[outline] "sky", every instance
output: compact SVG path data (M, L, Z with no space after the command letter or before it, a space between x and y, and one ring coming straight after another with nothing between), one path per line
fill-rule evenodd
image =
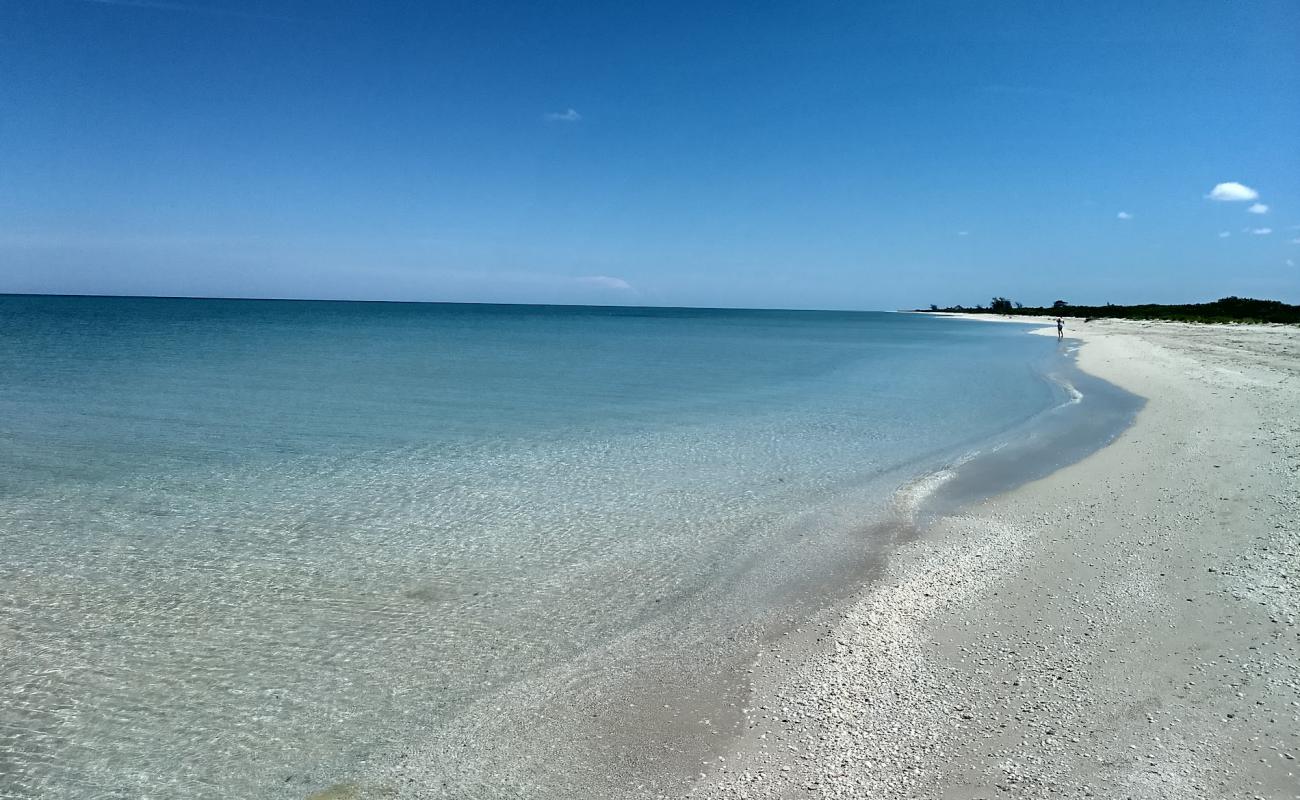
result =
M1192 302L1233 295L1300 300L1300 2L859 2L571 3L177 0L0 0L0 292L868 309L985 303L996 294L1027 303Z

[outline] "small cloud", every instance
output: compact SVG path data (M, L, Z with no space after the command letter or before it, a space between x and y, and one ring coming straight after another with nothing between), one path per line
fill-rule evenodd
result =
M1206 198L1217 201L1231 202L1255 201L1259 196L1257 191L1238 182L1226 182L1215 185Z
M1218 235L1219 238L1227 238L1231 236L1231 233L1228 231L1221 231Z
M966 230L956 231L956 235L962 237L969 236L970 232Z
M1254 214L1267 214L1269 210L1269 206L1262 203L1255 203L1246 209L1248 212Z
M1293 244L1295 244L1300 245L1300 238L1293 238L1293 239L1289 241Z
M1131 213L1124 211L1120 211L1117 215L1117 219L1122 220L1129 220L1133 219L1133 215Z
M591 287L623 291L633 290L634 287L629 283L621 278L608 276L584 276L576 279L578 283Z
M1289 267L1294 267L1295 263L1293 259L1288 258L1285 263Z
M1273 232L1272 228L1264 227L1262 228L1250 229L1250 233L1254 235L1267 235Z
M561 122L576 122L581 120L582 116L573 108L569 108L562 112L550 112L544 115L544 119L548 121Z

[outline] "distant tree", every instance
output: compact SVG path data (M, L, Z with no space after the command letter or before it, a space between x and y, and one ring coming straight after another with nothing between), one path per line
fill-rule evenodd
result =
M1012 301L1006 297L995 296L991 301L990 306L990 310L1000 313L1004 313L1009 312L1012 308Z
M935 304L930 304L930 311L938 311L939 307Z
M1024 304L1022 302L1016 301L1014 304L1014 308L1017 309L1022 309L1024 308Z
M1277 301L1235 297L1226 297L1210 303L1169 305L1150 304L1136 305L1072 305L1063 300L1056 301L1051 307L1056 313L1092 319L1109 318L1144 320L1162 319L1189 322L1218 323L1278 323L1300 326L1300 305L1290 305ZM1050 309L1033 306L1027 308L1018 302L1011 302L1013 313L1042 313ZM991 310L982 306L971 308L958 305L941 309L931 304L931 310L950 311L975 311L986 312ZM1006 309L997 296L994 300L994 311Z

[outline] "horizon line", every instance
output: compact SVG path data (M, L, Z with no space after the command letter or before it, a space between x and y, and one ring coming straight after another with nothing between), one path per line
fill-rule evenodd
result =
M0 292L0 297L40 297L100 299L168 300L328 303L358 303L408 305L510 306L540 308L643 309L707 311L753 311L843 313L911 313L956 312L958 306L950 306L934 309L920 307L888 309L841 308L814 308L619 304L510 302L496 301L417 300L291 297L246 297L218 295L174 295L104 294L69 292ZM1150 302L1118 304L1118 306L1169 305L1193 305L1216 302L1231 297L1242 299L1261 300L1291 305L1281 300L1227 295L1209 300L1182 302ZM1091 307L1099 304L1071 303L1071 307ZM965 312L975 312L982 309L976 306L961 308ZM1034 306L1026 308L1051 309L1048 305Z
M206 295L157 295L42 292L0 292L0 297L38 297L160 300L194 300L272 302L395 304L416 305L459 305L583 308L687 310L704 311L772 311L850 313L905 313L922 309L804 308L731 306L693 306L626 304L556 303L507 302L499 301L411 300L376 299L354 299L295 297L249 297Z

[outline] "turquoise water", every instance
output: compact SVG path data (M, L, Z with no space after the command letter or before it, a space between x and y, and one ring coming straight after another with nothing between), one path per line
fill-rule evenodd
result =
M391 783L401 758L435 759L405 780L427 796L515 796L525 779L548 792L547 763L582 777L595 760L530 737L534 731L583 741L576 699L606 709L612 698L671 697L701 683L699 674L675 683L669 665L724 638L735 655L777 618L848 561L867 561L888 543L871 539L872 521L897 510L898 489L1060 404L1066 392L1044 377L1057 363L1057 343L1013 326L890 314L401 304L11 297L0 305L0 798L302 797L336 784L367 797L418 791ZM509 759L489 746L453 750L474 737L519 748ZM511 774L503 762L531 765L528 779Z

